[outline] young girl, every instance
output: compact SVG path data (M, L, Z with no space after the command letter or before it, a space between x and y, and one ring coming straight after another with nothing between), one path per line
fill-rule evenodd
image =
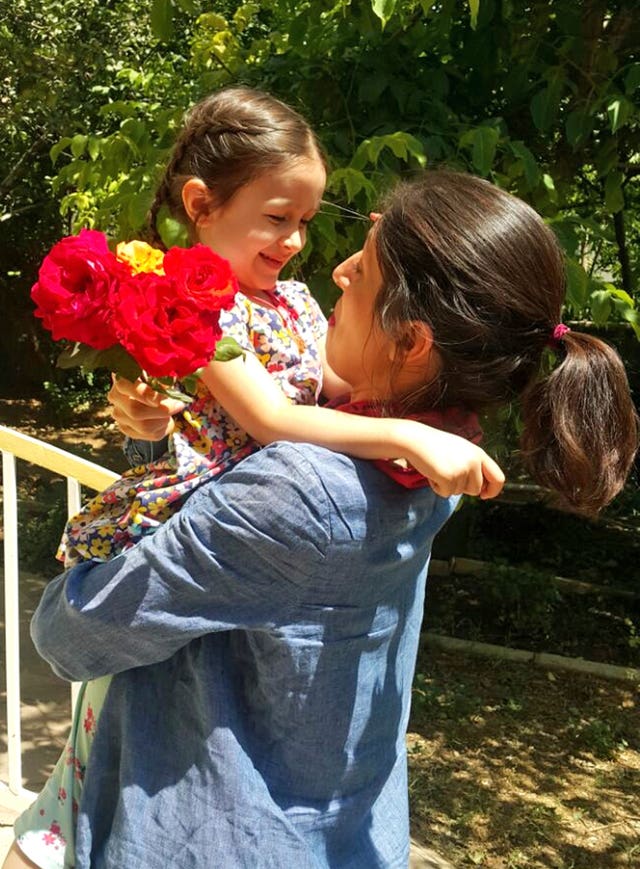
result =
M412 680L424 611L425 581L433 537L454 510L457 499L438 498L429 488L403 489L369 463L308 444L279 443L254 453L212 485L201 487L158 533L110 562L76 567L49 583L31 623L37 649L64 678L93 678L115 672L92 749L76 833L80 869L244 867L312 867L322 869L399 869L410 862L406 743ZM637 448L637 422L621 359L602 340L561 328L565 265L552 232L531 208L483 180L436 171L394 193L363 247L333 273L342 293L327 335L326 354L334 371L351 382L348 409L357 414L376 412L381 402L395 413L445 412L466 406L478 411L520 396L524 401L524 447L536 479L560 493L573 509L595 514L623 485Z
M414 468L398 465L395 474L407 487L420 482L423 474L439 494L466 493L492 497L500 491L504 478L498 466L473 442L479 434L475 415L457 412L438 416L437 424L451 433L410 420L365 418L313 406L321 392L330 399L349 391L349 384L326 365L323 348L327 324L304 284L277 280L281 270L304 245L307 225L319 208L326 177L324 158L311 129L296 112L268 95L245 88L229 88L202 101L191 112L177 142L150 212L153 230L161 206L188 226L192 241L204 243L229 260L242 289L232 310L222 313L220 324L225 335L235 337L246 355L231 362L212 362L202 377L203 385L193 403L175 418L169 451L156 461L135 467L94 499L68 523L61 549L68 565L81 559L107 560L125 550L165 522L191 492L269 442L277 440L307 441L365 458L383 460L396 457L407 459ZM19 848L41 869L73 865L74 830L83 777L103 700L110 681L108 677L82 686L67 746L38 800L16 823ZM392 370L392 359L382 361Z

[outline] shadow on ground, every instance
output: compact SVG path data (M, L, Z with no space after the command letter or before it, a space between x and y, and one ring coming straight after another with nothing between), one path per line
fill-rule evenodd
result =
M550 673L531 667L459 656L424 648L419 661L409 738L412 828L419 839L428 843L458 867L481 866L487 869L601 869L640 866L640 720L637 686L562 673Z

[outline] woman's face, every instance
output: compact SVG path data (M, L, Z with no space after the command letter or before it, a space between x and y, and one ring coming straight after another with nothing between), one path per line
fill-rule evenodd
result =
M383 281L377 258L372 228L363 248L336 267L333 273L333 280L342 292L330 318L326 342L326 355L328 363L335 372L352 386L351 396L353 400L391 397L390 370L395 348L394 342L384 334L378 325L374 316L375 303Z

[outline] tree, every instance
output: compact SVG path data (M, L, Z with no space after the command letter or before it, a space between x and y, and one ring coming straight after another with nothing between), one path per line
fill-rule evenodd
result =
M125 0L104 3L69 0L54 3L46 0L38 6L37 15L28 0L0 0L0 148L2 171L0 178L0 219L3 243L0 249L0 291L5 315L13 328L6 330L0 349L0 386L5 394L22 394L43 388L41 381L55 377L50 342L35 325L29 293L40 259L53 242L72 228L60 211L60 199L52 185L53 168L49 150L64 136L72 137L98 124L107 89L105 85L119 69L143 57L153 43L149 20L150 4L141 3Z
M331 165L327 198L367 215L392 181L440 163L481 174L529 201L551 223L567 253L567 316L603 323L624 320L640 335L637 305L640 250L639 196L640 152L638 93L640 86L640 23L631 0L530 0L310 0L271 0L243 3L226 0L211 13L192 0L155 0L137 14L135 36L129 46L108 36L115 21L136 14L129 0L100 7L85 3L106 59L85 106L74 108L74 122L51 149L56 172L51 185L72 228L94 224L121 238L140 233L159 169L168 152L185 108L216 87L239 82L265 88L298 107L320 134ZM361 242L367 223L342 219L328 205L314 222L301 268L324 304L332 302L331 266ZM162 226L168 243L181 239L179 229L165 216Z

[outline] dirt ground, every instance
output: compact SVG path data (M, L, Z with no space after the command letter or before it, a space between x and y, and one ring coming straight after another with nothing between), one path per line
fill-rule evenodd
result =
M408 737L412 826L414 837L458 869L477 866L489 869L640 869L640 694L637 685L537 669L531 666L478 659L424 647L419 657ZM120 438L106 413L81 417L69 427L43 421L42 407L35 401L1 401L0 421L117 471L124 468ZM24 761L29 787L38 788L63 741L68 711L65 686L48 674L47 668L28 656L29 716L24 725L30 747ZM29 600L37 600L43 580L30 575L25 592ZM24 611L25 624L30 614L31 603Z
M640 866L640 696L637 684L606 681L569 673L549 672L523 664L510 664L450 654L424 647L418 663L408 740L413 833L457 867L479 866L488 869L619 869Z
M33 399L0 399L0 424L11 427L81 456L86 459L116 471L123 471L127 465L121 450L122 437L111 420L107 409L79 413L73 420L60 423L41 401Z

